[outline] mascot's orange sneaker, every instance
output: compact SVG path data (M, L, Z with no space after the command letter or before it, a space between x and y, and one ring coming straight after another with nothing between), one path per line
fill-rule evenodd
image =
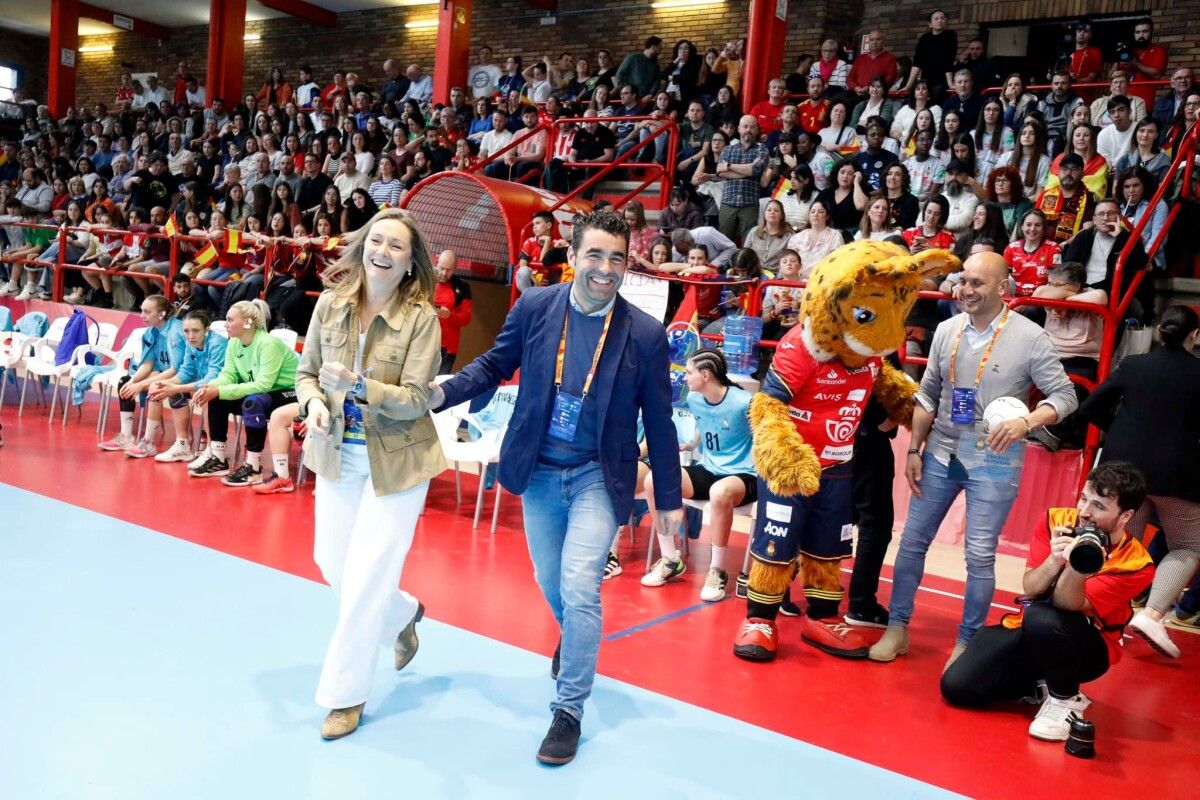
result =
M739 657L747 660L763 662L773 660L777 652L778 634L776 625L774 621L758 618L748 618L744 623L735 639L734 654Z
M840 618L833 617L821 620L815 620L805 616L801 636L802 640L827 653L839 657L853 659L866 659L871 645L859 630L847 624Z

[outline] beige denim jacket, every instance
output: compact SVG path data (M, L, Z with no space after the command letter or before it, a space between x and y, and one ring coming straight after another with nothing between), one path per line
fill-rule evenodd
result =
M366 403L362 406L373 488L378 496L406 490L442 472L447 466L429 411L428 383L435 377L440 361L441 329L431 304L395 301L372 320L367 331L362 362L366 388ZM353 369L358 345L357 302L339 299L326 290L317 301L297 373L296 392L301 411L305 411L310 400L320 398L330 410L330 437L307 436L303 448L305 465L317 475L332 480L339 480L344 427L343 409L345 390L326 395L317 382L322 363L339 362Z

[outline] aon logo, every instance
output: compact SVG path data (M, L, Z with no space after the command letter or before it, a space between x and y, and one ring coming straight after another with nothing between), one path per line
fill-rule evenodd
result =
M788 534L788 528L780 526L768 520L763 530L764 534L781 538L785 538Z

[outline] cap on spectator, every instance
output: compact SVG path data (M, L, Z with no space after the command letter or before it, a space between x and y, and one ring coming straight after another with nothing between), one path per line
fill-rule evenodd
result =
M1083 169L1085 165L1082 157L1075 153L1066 153L1060 161L1060 168L1064 166L1069 166Z
M961 173L969 171L965 163L959 159L953 157L949 162L946 168L946 173Z

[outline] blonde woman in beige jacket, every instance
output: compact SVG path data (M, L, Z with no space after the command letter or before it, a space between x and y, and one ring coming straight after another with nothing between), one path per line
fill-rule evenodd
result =
M321 734L328 740L345 736L357 729L370 688L380 642L394 643L396 669L404 668L418 650L415 626L425 610L416 598L397 587L431 478L446 467L429 413L428 388L440 362L440 325L431 301L436 279L428 250L414 216L402 210L385 209L349 237L341 257L322 276L328 289L319 298L309 327L297 377L297 400L308 427L303 462L317 475L314 558L327 582L339 593L339 617L324 662L316 694L316 702L329 709Z

